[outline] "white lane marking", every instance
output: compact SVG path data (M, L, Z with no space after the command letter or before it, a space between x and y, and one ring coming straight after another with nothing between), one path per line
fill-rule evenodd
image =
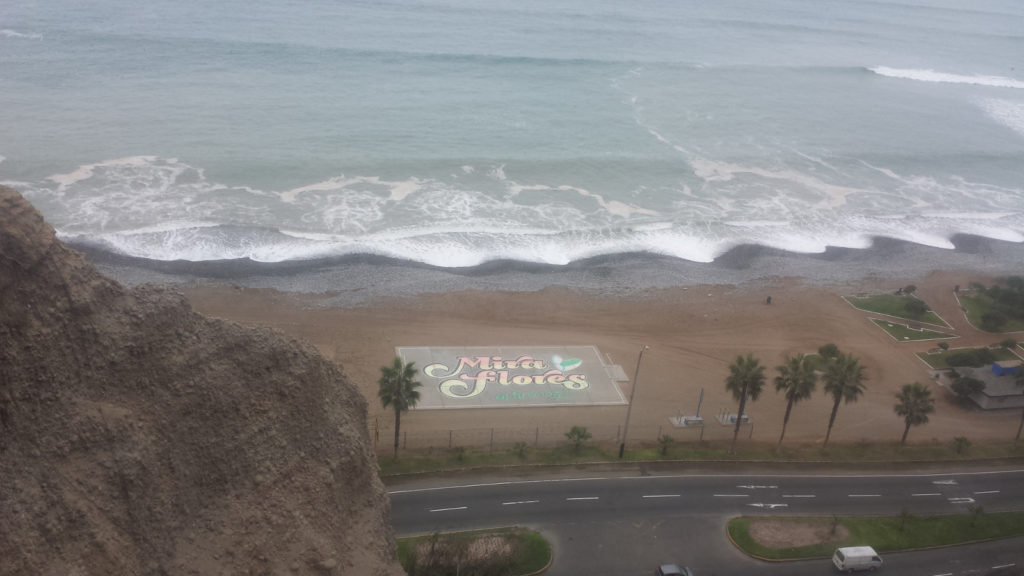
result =
M781 497L786 498L815 498L816 496L817 495L809 494L795 494L791 495L784 495Z
M879 494L850 494L847 496L853 498L864 497L881 497L881 495Z
M933 575L936 576L953 576L953 573L942 573L944 574Z
M428 510L431 512L441 512L450 511L463 510L467 509L466 505L461 507L444 508L438 509L434 509Z
M774 485L740 485L736 488L747 489L775 489L778 487Z
M915 494L911 494L911 496L915 497L928 496L941 496L941 493L913 493Z
M657 494L653 495L643 495L642 498L673 498L680 497L680 494Z
M517 501L503 502L502 504L503 506L510 505L519 505L524 504L539 503L539 500L530 500L526 501Z
M585 477L495 482L394 490L386 492L390 495L427 492L458 489L505 486L578 482L613 479L646 481L662 479L719 478L749 478L749 475L729 474L680 474L674 475L626 476L612 478L608 477ZM867 479L890 478L925 478L944 477L952 475L961 476L998 476L1013 474L1024 474L1024 469L1012 470L962 472L952 473L902 474L881 474L877 475L863 474L840 475L836 474L815 475L811 474L779 475L765 475L764 478L803 479Z
M948 480L934 481L931 483L938 485L957 485L957 481L953 479Z
M948 498L948 502L955 504L970 504L975 502L974 498L964 497L960 497L956 498Z
M748 506L773 509L779 507L788 507L788 504L772 503L753 503Z
M717 497L738 497L740 498L745 497L749 497L749 495L747 494L715 494L712 496Z
M991 569L995 570L998 569L1007 568L1016 566L1016 564L1015 563L1011 563L1009 564L1001 565L997 566L993 566Z
M997 490L991 490L987 491L978 491L973 493L974 495L989 494L999 493L1001 491Z
M567 501L588 500L597 500L600 498L595 496L596 497L567 497L566 499Z

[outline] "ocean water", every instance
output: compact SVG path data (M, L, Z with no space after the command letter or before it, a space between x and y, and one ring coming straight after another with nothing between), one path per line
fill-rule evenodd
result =
M951 250L958 234L1024 243L1024 4L1018 0L718 0L560 1L146 0L8 2L0 13L0 181L23 192L66 240L122 255L152 260L287 262L346 256L381 256L446 268L472 267L498 260L563 265L594 257L640 252L693 262L711 262L739 245L756 245L798 253L822 253L829 247L867 249L880 237Z

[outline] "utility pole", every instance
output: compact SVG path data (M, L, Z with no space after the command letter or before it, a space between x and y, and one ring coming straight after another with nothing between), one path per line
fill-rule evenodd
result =
M619 453L619 459L623 458L632 406L638 384L638 376L642 359L644 352L650 348L645 344L640 350L635 370L626 417Z

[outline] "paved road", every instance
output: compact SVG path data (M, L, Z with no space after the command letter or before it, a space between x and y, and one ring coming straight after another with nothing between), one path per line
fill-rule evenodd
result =
M720 474L558 478L437 485L391 486L392 521L398 535L525 524L543 532L555 544L556 560L549 574L628 575L649 574L655 564L666 562L686 563L700 575L765 574L829 574L831 566L823 560L778 564L755 561L738 552L724 536L727 518L741 514L765 515L822 514L895 514L904 508L917 515L967 512L969 506L983 506L986 511L1024 510L1024 470L932 474L856 475L724 475ZM1004 565L1024 564L1024 538L1007 541L935 551L885 555L886 571L911 576L957 574Z

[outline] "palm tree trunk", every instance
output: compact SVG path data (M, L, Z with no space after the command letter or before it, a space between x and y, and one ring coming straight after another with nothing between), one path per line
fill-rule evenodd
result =
M827 447L829 440L831 431L837 414L841 399L841 395L836 395L834 404L829 421L826 437L823 444L823 448Z
M746 386L744 386L743 391L739 405L739 411L736 418L736 424L734 430L734 435L729 453L732 454L734 450L741 424L746 402Z
M401 412L396 404L395 409L395 426L394 449L394 459L397 459L398 454L400 431L399 433L400 425L400 416Z
M783 440L793 404L794 400L790 399L787 404L787 408L785 413L782 431L779 440L778 445L781 446Z
M902 436L900 444L902 446L904 446L911 426L910 422L907 422L906 425L905 430Z

